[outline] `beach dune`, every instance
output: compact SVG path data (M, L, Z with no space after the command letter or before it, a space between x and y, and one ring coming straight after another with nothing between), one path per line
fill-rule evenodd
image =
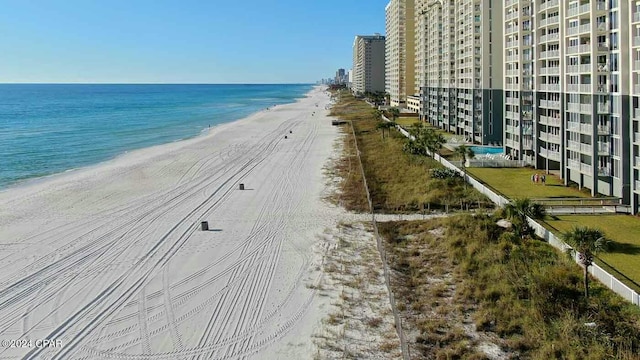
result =
M338 134L323 110L330 100L321 88L316 88L296 103L278 106L236 122L215 127L206 136L131 152L108 162L23 185L0 192L0 339L23 340L18 346L0 348L0 358L53 359L203 359L272 358L311 357L311 331L322 315L317 313L315 291L311 285L319 278L312 249L319 233L337 222L339 212L320 201L325 184L322 169L334 150L332 146ZM41 339L55 340L52 346L37 345ZM209 221L209 231L200 230L201 221Z

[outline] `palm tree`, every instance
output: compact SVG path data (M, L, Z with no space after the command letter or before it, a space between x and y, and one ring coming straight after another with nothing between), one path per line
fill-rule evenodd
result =
M466 184L466 162L467 158L472 159L475 155L475 154L471 148L466 146L467 145L460 145L454 150L454 154L461 158L462 162L462 167L464 178Z
M400 110L398 108L394 107L388 110L392 117L392 121L394 121L398 118L400 114Z
M527 217L536 220L544 218L546 214L545 207L541 204L532 202L530 199L526 198L516 199L505 205L505 212L507 217L512 223L516 235L523 239L528 235L533 234L533 229L528 225Z
M426 144L427 150L431 153L432 157L435 157L435 154L439 152L442 147L446 142L446 140L443 135L438 132L432 128L426 128Z
M376 129L377 129L381 130L382 134L382 135L383 140L385 137L384 133L388 126L387 127L388 122L384 121L381 121L376 124Z
M588 277L588 268L592 265L596 253L600 251L606 251L610 241L606 239L604 233L600 230L596 228L582 227L574 227L573 229L563 235L563 240L570 245L579 253L578 258L579 262L584 268L584 278L585 298L589 298Z

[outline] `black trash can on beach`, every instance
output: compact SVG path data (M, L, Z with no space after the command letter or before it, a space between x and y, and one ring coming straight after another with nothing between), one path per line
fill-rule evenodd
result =
M208 222L206 221L202 221L201 224L201 230L204 231L208 231L209 229Z
M244 184L242 183L240 184L239 185L239 190L244 190L245 188Z

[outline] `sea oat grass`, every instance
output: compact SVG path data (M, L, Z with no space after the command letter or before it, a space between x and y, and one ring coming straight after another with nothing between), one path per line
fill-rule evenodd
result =
M385 223L379 225L389 252L388 260L395 273L394 290L398 295L399 307L405 302L402 313L406 320L404 324L419 333L411 346L425 358L455 358L466 359L483 358L482 348L474 332L493 341L504 353L516 358L541 359L638 359L640 352L640 309L624 300L600 284L594 282L591 297L586 301L583 296L580 267L546 243L536 240L520 241L504 234L504 230L494 225L497 219L484 216L461 215L443 219L426 221ZM429 266L438 257L438 262L448 264L448 271L434 270ZM433 229L443 228L443 236L433 236ZM439 277L446 277L449 272L450 281L433 281Z

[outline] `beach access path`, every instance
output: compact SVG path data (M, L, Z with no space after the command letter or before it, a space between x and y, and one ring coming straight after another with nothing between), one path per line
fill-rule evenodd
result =
M326 108L330 96L317 87L296 103L276 106L239 121L214 127L208 134L196 138L130 152L108 162L29 183L0 192L0 340L22 340L17 347L0 346L0 358L49 359L274 359L313 358L312 332L326 311L327 300L316 296L315 286L321 279L322 250L315 249L318 235L344 218L345 212L320 200L327 187L322 168L336 150L333 145L339 135L337 127L332 127ZM201 221L209 221L209 231L200 230ZM43 348L43 339L52 341Z

